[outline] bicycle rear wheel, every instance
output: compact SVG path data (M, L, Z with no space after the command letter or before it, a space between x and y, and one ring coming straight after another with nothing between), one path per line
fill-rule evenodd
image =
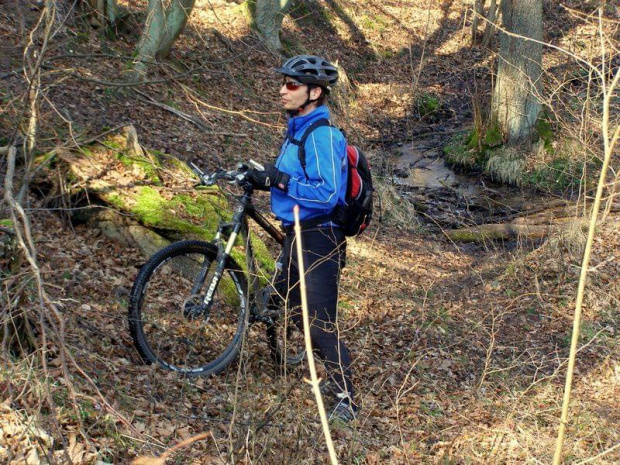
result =
M214 293L212 306L205 308L202 302L217 266L217 248L203 241L184 241L171 244L151 257L141 269L135 281L130 295L129 314L130 332L137 350L146 363L156 363L165 368L192 376L205 375L219 372L232 362L239 352L248 322L247 285L244 274L231 258Z

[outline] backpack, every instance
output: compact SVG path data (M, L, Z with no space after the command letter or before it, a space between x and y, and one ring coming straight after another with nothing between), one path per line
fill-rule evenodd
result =
M373 190L371 170L366 157L357 147L347 144L348 175L345 199L347 206L337 206L331 215L314 218L302 223L302 227L313 227L327 221L332 221L340 226L346 236L355 236L361 234L369 225L372 217L373 205ZM298 156L303 170L306 175L306 164L305 143L309 135L317 128L323 126L333 126L329 120L321 119L312 124L304 133L300 141L289 137L290 142L298 146Z

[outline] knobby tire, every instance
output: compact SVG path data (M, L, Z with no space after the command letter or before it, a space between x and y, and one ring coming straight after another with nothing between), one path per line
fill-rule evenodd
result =
M146 363L156 363L164 368L192 376L197 376L218 373L228 366L238 355L248 323L247 283L242 269L230 257L221 280L214 293L213 304L208 310L192 314L191 309L198 309L205 295L217 264L217 249L214 245L201 241L181 241L169 245L152 256L139 271L130 294L129 321L130 332L139 354Z

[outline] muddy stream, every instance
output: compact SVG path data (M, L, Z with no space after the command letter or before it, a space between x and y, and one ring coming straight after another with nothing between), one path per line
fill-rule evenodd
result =
M444 228L452 229L488 223L500 223L508 221L524 210L530 209L545 202L539 195L519 189L495 184L481 177L457 174L449 167L445 165L442 151L443 139L428 139L405 144L392 150L390 161L393 182L401 195L414 204L423 221Z

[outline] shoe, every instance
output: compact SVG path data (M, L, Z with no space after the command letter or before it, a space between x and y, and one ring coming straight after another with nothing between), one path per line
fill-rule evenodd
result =
M341 399L337 399L338 388L336 384L328 378L320 384L319 388L321 393L323 397L331 398L335 398L339 401Z
M331 412L329 416L329 421L335 422L339 422L348 423L353 421L357 418L358 408L351 404L348 400L343 399L335 405Z

